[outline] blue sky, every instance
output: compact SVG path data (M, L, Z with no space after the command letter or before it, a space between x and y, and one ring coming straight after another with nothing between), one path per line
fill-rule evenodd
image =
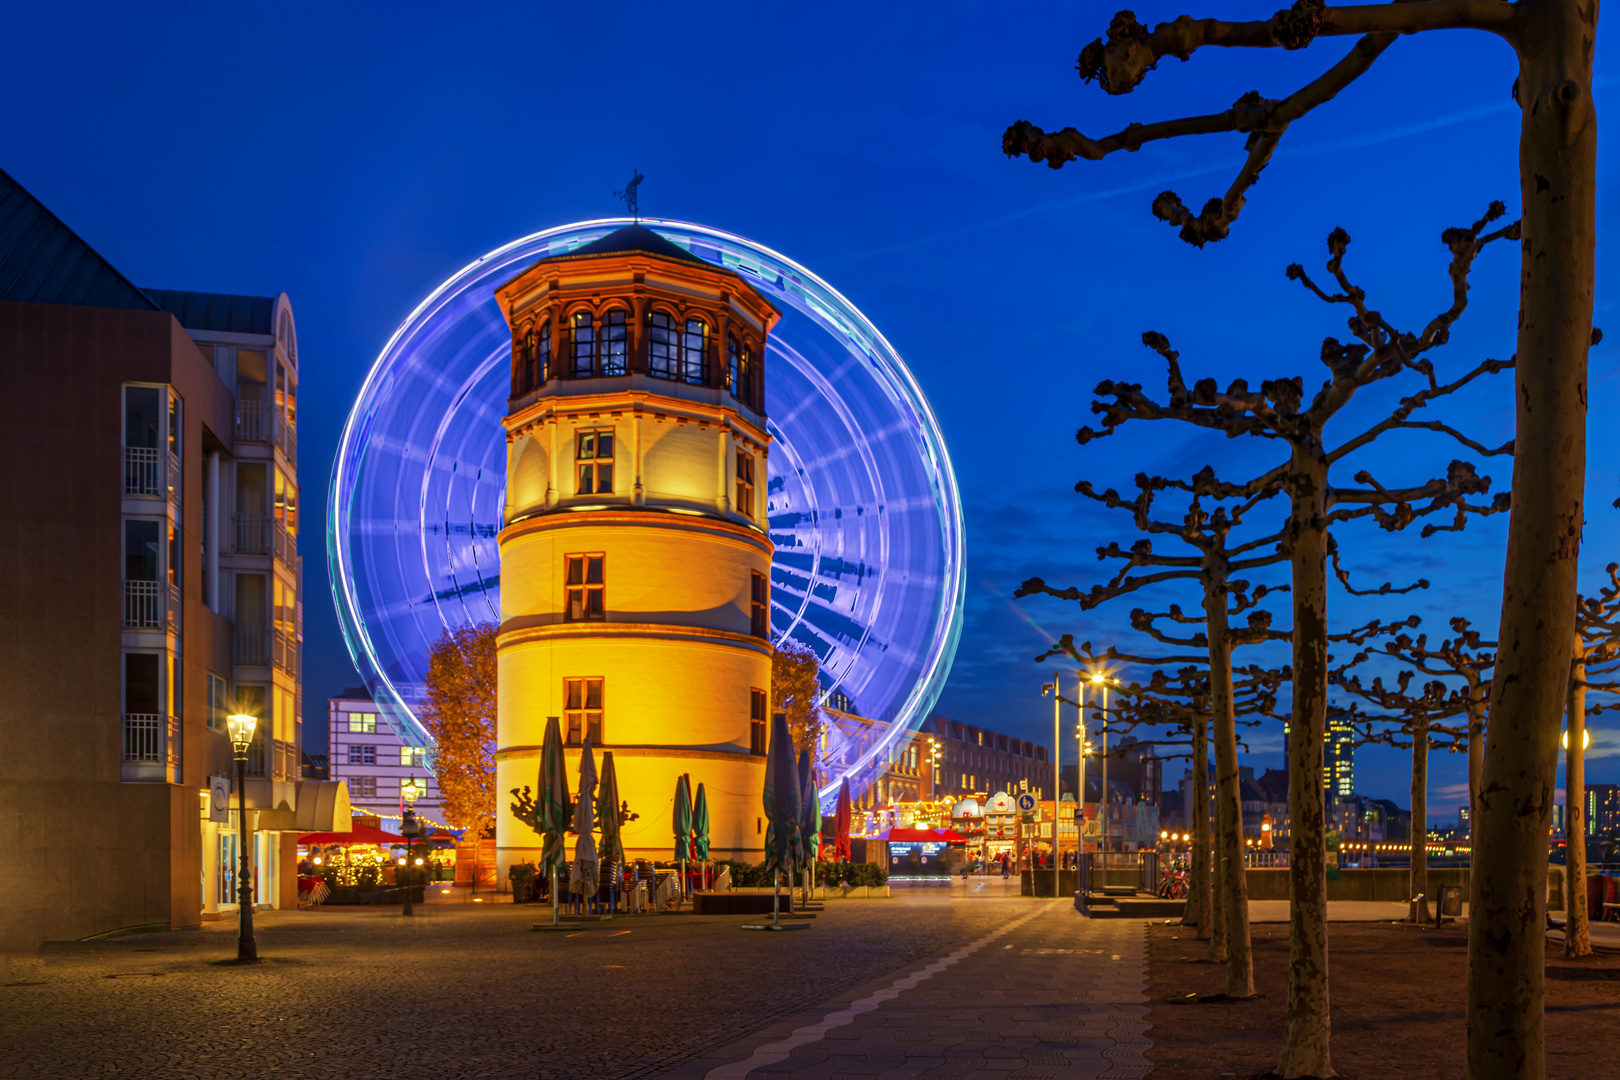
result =
M1101 135L1132 121L1221 110L1250 88L1280 98L1341 56L1349 42L1325 40L1299 53L1204 50L1186 65L1168 60L1134 95L1110 99L1074 75L1074 55L1107 24L1103 6L1066 4L552 5L14 5L0 47L0 90L10 102L0 163L140 285L291 296L301 323L305 521L319 522L338 429L377 351L424 294L472 258L536 229L615 212L612 194L639 167L644 212L712 224L753 238L813 268L863 309L905 356L939 415L958 472L969 528L967 626L940 712L1050 741L1034 656L1056 632L1129 645L1128 602L1085 615L1059 601L1009 599L1024 577L1090 585L1096 543L1130 538L1128 524L1072 494L1079 477L1123 486L1138 469L1184 474L1208 462L1233 475L1271 461L1270 450L1155 429L1081 448L1073 438L1101 377L1160 384L1161 370L1138 336L1158 328L1179 347L1189 374L1317 379L1320 338L1345 334L1342 317L1283 278L1290 261L1320 270L1326 233L1341 224L1355 239L1346 265L1396 323L1418 326L1447 302L1442 228L1470 222L1495 198L1517 215L1515 65L1508 46L1486 35L1454 33L1398 40L1359 83L1292 128L1229 239L1199 252L1149 215L1151 197L1168 186L1194 207L1225 189L1241 158L1241 135L1180 140L1055 172L1001 155L1000 132L1016 118ZM1352 565L1376 580L1429 576L1430 591L1390 602L1332 600L1335 623L1418 612L1436 624L1455 611L1494 631L1505 523L1496 519L1426 541L1353 527L1340 534ZM1600 185L1598 324L1612 331L1592 356L1592 426L1583 582L1619 557L1615 415L1620 321L1612 280L1614 184ZM1436 361L1447 372L1513 352L1517 251L1502 244L1478 261L1470 310ZM329 601L321 538L306 531L306 714L319 725L321 699L354 680ZM1442 471L1452 449L1414 439L1369 453L1366 463L1385 483L1419 481ZM1448 407L1447 416L1488 440L1509 434L1511 396L1504 380ZM1359 788L1406 803L1406 765L1395 752L1367 750L1358 758ZM1620 781L1620 735L1601 717L1589 780ZM1433 760L1435 811L1459 802L1460 758ZM1600 33L1598 105L1608 104L1618 70L1612 19ZM1193 13L1268 16L1278 2L1211 1ZM1254 738L1256 766L1280 766L1280 731ZM1178 4L1135 5L1148 24L1183 13ZM1613 139L1601 140L1600 180L1614 176ZM1508 462L1478 463L1505 488ZM1386 391L1353 411L1375 416Z

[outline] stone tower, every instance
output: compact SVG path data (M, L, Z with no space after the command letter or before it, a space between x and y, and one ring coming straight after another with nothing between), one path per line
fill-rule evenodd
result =
M630 225L568 254L543 258L496 292L512 334L505 527L500 534L502 619L498 639L499 698L497 780L499 870L539 856L540 838L508 811L511 789L536 784L546 718L560 717L572 785L583 738L614 754L621 796L640 817L623 829L628 858L672 856L671 805L678 775L707 785L713 857L758 860L764 844L760 818L770 667L770 568L773 549L765 516L766 459L763 366L766 339L781 314L736 273L716 267L640 225Z

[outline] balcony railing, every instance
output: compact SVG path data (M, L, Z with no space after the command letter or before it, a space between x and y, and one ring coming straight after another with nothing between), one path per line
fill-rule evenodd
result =
M123 719L123 761L127 762L175 766L179 763L180 735L178 718L161 714L125 713Z
M297 459L297 439L295 429L278 416L276 427L276 440L289 464L296 467Z
M129 495L164 496L167 490L163 468L165 454L157 448L124 447L124 493Z
M238 554L268 554L270 549L269 540L269 524L271 519L262 514L237 513L235 517L236 531L236 540L235 549Z
M270 662L270 636L267 627L237 626L234 632L233 663L244 665L267 666Z
M277 629L273 634L273 647L274 651L273 662L275 667L279 668L296 677L298 656L297 640Z
M273 530L274 557L286 565L292 566L296 557L296 539L281 521L275 520Z
M168 590L163 582L153 581L126 580L123 584L123 624L125 628L154 629L161 630L167 628L169 619L166 604Z
M268 421L271 414L262 400L238 399L236 421L236 440L241 441L265 441L267 437Z

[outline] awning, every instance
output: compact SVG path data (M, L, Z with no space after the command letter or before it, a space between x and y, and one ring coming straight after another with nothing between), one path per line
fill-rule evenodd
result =
M296 804L294 828L301 832L330 831L335 830L352 821L352 812L347 784L342 781L327 781L305 780L297 782Z
M889 842L960 843L966 843L966 838L951 830L937 830L892 828L880 838Z
M406 844L406 838L386 832L381 829L355 821L349 832L315 832L299 835L298 842L302 844L333 845L368 844L389 846Z

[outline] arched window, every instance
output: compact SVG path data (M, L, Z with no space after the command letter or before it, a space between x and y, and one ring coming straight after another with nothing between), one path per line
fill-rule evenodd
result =
M707 349L707 325L702 319L692 318L686 321L682 337L681 358L681 378L688 383L699 384L704 383L705 356Z
M735 396L741 401L753 408L758 407L754 399L754 380L753 360L750 348L745 345L740 349L738 386Z
M515 380L518 394L525 393L534 388L534 363L536 347L536 335L532 328L525 332L519 350L518 378Z
M625 312L622 308L608 311L604 319L600 352L600 373L605 376L625 375L628 371L628 331Z
M551 378L551 327L549 319L542 324L538 333L537 379L536 386L542 385Z
M575 378L595 375L595 328L591 313L581 311L572 316L571 335L571 375Z
M664 379L673 379L677 377L678 356L678 333L675 321L669 314L661 311L651 311L648 316L648 375Z
M726 384L727 391L734 397L739 396L740 382L740 351L736 336L727 334L727 361Z

